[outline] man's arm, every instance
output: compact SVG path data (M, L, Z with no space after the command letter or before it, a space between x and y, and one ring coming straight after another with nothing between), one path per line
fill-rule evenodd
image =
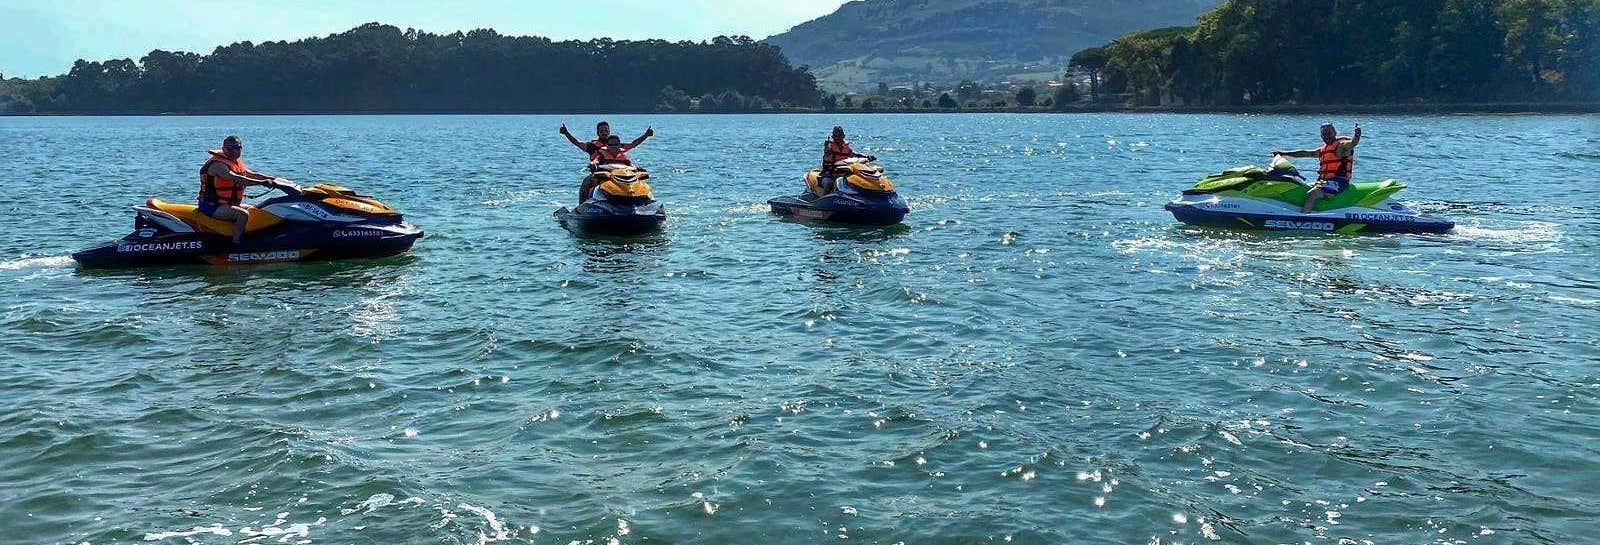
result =
M259 174L247 171L244 173L235 173L230 170L224 164L216 163L209 168L208 173L214 176L223 178L239 184L248 185L264 185L272 182L271 177L263 177Z
M238 173L239 176L250 179L258 183L268 183L276 181L277 177L253 171L247 170L242 173Z
M626 149L630 150L646 141L649 138L653 136L653 127L647 127L647 130L637 138L631 142Z
M1293 152L1286 152L1286 150L1278 150L1278 152L1272 152L1272 155L1283 155L1283 157L1317 157L1317 155L1322 155L1322 150L1293 150Z
M1362 131L1359 125L1356 125L1351 139L1340 146L1339 151L1342 156L1348 156L1360 142Z
M573 136L565 125L563 123L559 130L560 134L567 138L570 143L575 146L588 152L586 145Z

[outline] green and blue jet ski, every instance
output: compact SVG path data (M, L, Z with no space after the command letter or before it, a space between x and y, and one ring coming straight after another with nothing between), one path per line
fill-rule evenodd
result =
M1309 186L1289 161L1277 156L1269 169L1252 166L1230 169L1203 179L1165 207L1177 220L1190 225L1243 229L1353 233L1443 233L1454 229L1454 222L1422 215L1392 197L1406 186L1394 180L1366 183L1353 183L1339 194L1325 197L1318 201L1311 213L1301 212Z

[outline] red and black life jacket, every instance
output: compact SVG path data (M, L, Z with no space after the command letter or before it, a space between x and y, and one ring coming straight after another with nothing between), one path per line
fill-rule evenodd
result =
M237 174L247 172L244 162L240 159L230 159L221 151L210 150L211 158L204 162L200 170L200 189L198 197L198 201L218 206L237 206L242 203L245 195L245 186L226 178L214 176L208 173L213 163L222 163L232 172Z
M1346 138L1338 138L1334 142L1326 144L1319 150L1319 180L1325 180L1335 178L1341 178L1349 180L1353 172L1354 158L1354 149L1348 156L1340 157L1337 148L1350 140Z

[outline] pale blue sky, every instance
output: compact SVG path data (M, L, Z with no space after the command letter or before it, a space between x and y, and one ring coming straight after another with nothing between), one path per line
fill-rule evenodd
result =
M545 36L557 39L602 37L625 38L704 39L723 34L762 38L833 11L845 0L615 0L593 1L509 0L93 0L0 0L0 73L8 77L32 77L65 73L75 59L100 60L123 57L137 59L154 48L208 53L217 46L238 41L288 40L334 33L371 21L438 32L491 27L504 34Z

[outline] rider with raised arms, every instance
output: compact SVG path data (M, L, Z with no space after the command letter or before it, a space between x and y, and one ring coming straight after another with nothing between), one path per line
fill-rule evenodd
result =
M632 164L625 152L632 150L653 136L653 127L648 127L643 134L628 144L621 144L620 138L611 134L609 122L601 121L596 126L596 139L586 142L580 141L573 136L565 124L561 124L559 131L575 146L584 151L590 157L589 166L591 170L601 164ZM579 190L579 204L584 203L597 183L592 175L584 178Z

